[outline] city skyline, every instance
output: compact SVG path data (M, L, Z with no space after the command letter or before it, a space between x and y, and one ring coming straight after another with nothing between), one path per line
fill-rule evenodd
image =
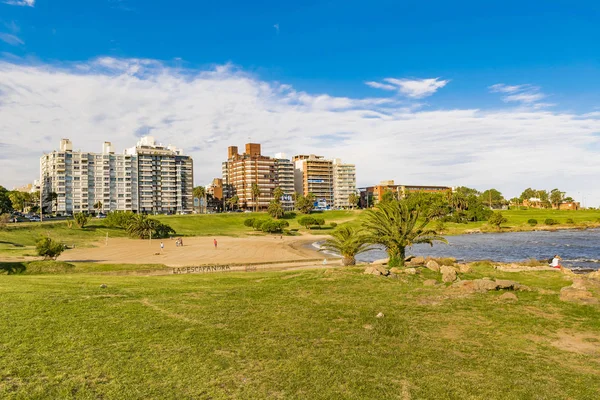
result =
M403 5L382 1L365 8L357 2L308 3L303 6L271 3L258 7L240 3L225 10L224 6L183 2L187 12L152 2L128 1L82 2L0 1L0 168L4 173L0 185L10 188L28 183L39 175L36 159L63 137L70 137L83 149L93 149L106 139L119 149L147 134L182 148L196 161L195 185L205 185L220 174L221 153L231 143L261 142L265 154L318 154L330 158L340 157L356 165L357 186L369 186L385 179L420 185L470 186L483 191L494 186L508 198L517 196L527 187L550 190L556 187L589 206L600 206L600 189L593 186L600 172L600 69L597 57L600 29L594 22L599 10L598 3L582 2L573 7L536 1L525 4L507 1L502 6L467 2L456 4Z

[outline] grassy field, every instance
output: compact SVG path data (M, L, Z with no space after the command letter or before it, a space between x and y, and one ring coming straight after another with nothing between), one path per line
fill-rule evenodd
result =
M499 273L482 264L464 278L495 276L516 280L543 291L518 292L518 303L498 303L499 292L466 296L453 295L441 287L423 287L423 279L437 277L432 271L398 280L364 275L360 269L313 270L278 273L243 273L161 276L118 276L81 274L0 276L0 398L157 399L296 399L596 399L600 397L600 307L560 302L557 294L560 287L570 285L558 272Z
M109 228L103 225L103 220L93 219L85 229L80 229L75 226L69 230L65 221L37 223L20 223L16 225L9 225L7 229L0 231L0 255L11 256L22 256L35 255L34 244L40 235L49 235L69 246L85 247L103 239L107 234L111 237L127 237L125 230ZM179 236L240 236L262 234L244 226L244 220L251 217L266 218L266 213L226 213L219 214L156 216L159 220L173 227ZM509 221L503 225L502 231L518 231L538 229L557 229L579 227L600 227L600 211L596 210L565 211L549 210L510 210L502 212ZM322 229L307 230L299 225L297 220L302 214L286 220L291 224L289 228L316 235L326 235L332 230L329 224L333 222L340 224L344 223L359 227L362 211L331 211L315 214L325 219L327 225ZM474 222L466 224L447 223L443 234L462 234L474 230L497 231L485 222ZM549 227L543 224L548 217L556 220L560 224ZM533 227L526 223L531 218L536 219L539 224ZM567 224L567 219L572 219L575 224Z

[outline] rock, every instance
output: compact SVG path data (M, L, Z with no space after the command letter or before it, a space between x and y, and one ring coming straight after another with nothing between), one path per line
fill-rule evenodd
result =
M441 271L440 270L439 264L435 261L433 260L431 260L427 262L426 267L431 270L437 272Z
M385 315L381 312L379 312L376 316L376 318L383 318L384 316Z
M488 278L484 278L480 279L455 282L451 287L452 288L467 292L484 292L494 290L503 290L501 289L524 291L530 291L530 288L517 282L505 280L501 280L493 281Z
M414 268L406 268L403 272L406 274L410 275L414 275L417 274L417 270Z
M518 297L513 293L509 292L507 292L499 296L498 300L500 301L509 302L514 301L518 301Z
M379 276L380 275L386 276L390 273L387 269L380 265L375 265L377 266L370 266L365 269L364 274L370 274Z
M376 265L387 265L389 262L389 258L384 258L386 259L381 259L373 261L371 264Z
M457 276L456 272L454 268L449 266L443 266L439 269L442 274L442 281L446 283L450 283L455 281L457 277Z
M395 273L391 272L390 272L388 276L391 279L396 279L396 280L400 279L399 275Z
M518 282L507 280L498 280L498 279L495 281L496 285L496 289L502 289L513 290L520 285Z
M600 280L600 270L598 271L592 272L588 274L587 275L588 278L596 280Z
M470 266L466 264L459 264L458 266L460 274L461 273L468 273L472 272L472 270Z
M423 283L424 286L435 286L437 285L437 281L434 279L427 279L429 280L425 280Z
M106 284L102 284L101 283L100 288L107 288L107 285Z
M402 269L397 267L394 267L390 269L390 272L396 274L400 274L404 271Z
M415 257L410 260L409 265L414 266L424 265L425 263L425 258L421 256L417 256L419 257Z

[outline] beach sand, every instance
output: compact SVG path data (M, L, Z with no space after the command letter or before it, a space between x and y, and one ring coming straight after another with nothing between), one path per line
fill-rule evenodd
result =
M103 241L96 243L96 247L71 249L66 251L60 256L58 260L69 262L88 262L128 264L163 264L174 267L213 264L233 264L252 263L295 262L327 258L332 260L333 256L321 254L309 245L318 239L308 238L268 236L238 238L228 237L183 237L184 246L176 247L176 239L162 239L145 240L122 238L108 239L108 245ZM215 250L213 239L217 240L218 245ZM164 248L161 252L160 246L161 240L164 244Z

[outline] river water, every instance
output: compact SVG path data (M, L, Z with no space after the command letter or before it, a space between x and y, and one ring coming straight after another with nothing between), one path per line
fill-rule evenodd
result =
M562 256L562 265L576 269L600 269L600 229L591 229L589 230L572 230L493 233L477 234L471 234L446 237L448 244L435 243L433 247L426 245L416 245L411 248L407 248L407 255L441 257L452 257L460 261L492 260L499 262L514 262L534 258L540 260L545 260L551 258L556 254ZM380 248L358 255L357 260L369 262L387 257L386 252Z

